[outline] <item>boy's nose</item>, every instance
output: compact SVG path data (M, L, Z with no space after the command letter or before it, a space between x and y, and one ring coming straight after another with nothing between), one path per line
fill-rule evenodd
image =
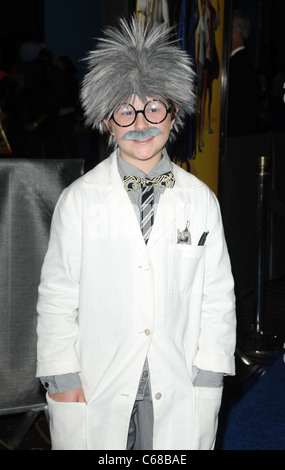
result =
M142 112L138 112L137 115L135 123L134 122L135 128L136 130L140 130L144 129L149 126L147 125L149 124L147 120L145 118Z

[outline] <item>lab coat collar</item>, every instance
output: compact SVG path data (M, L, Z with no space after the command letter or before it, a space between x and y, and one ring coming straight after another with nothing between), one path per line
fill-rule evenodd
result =
M167 229L174 221L185 207L185 190L194 189L202 184L199 180L174 164L173 169L175 177L175 184L174 188L167 188L161 196L157 211L153 228L147 245L146 246L141 233L137 218L127 193L124 189L117 165L117 155L115 150L111 155L83 177L83 184L94 185L101 193L101 202L110 213L112 217L116 218L125 231L129 232L131 238L143 254L147 257L149 252L164 234Z

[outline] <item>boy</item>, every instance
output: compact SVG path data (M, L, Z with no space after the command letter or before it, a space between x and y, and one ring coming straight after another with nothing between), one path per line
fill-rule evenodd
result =
M109 28L89 57L90 70L83 83L82 100L88 123L110 133L110 144L115 144L115 149L109 157L65 190L58 201L53 218L49 245L42 271L38 307L38 362L37 373L46 387L53 449L213 449L224 374L234 374L235 324L233 282L217 199L210 190L192 175L171 163L165 148L169 138L182 127L184 116L194 110L193 75L190 59L170 37L170 29L165 25L156 25L148 32L143 31L134 18L130 24L121 19L120 28Z

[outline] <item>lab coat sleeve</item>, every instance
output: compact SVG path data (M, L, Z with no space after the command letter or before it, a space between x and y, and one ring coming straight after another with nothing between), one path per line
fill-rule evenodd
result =
M194 361L194 366L200 369L232 375L235 373L235 364L234 357L236 337L236 323L235 304L234 285L229 256L225 240L220 210L217 199L214 194L209 193L208 218L208 227L206 228L209 232L205 246L205 261L204 284L202 304L201 323L198 348Z
M56 206L52 219L50 237L48 248L42 268L38 302L37 306L38 312L38 319L37 332L38 336L37 351L38 355L37 370L36 376L54 375L78 372L80 371L80 363L76 351L76 344L78 328L77 318L78 314L81 253L81 208L80 197L76 196L72 188L63 192Z

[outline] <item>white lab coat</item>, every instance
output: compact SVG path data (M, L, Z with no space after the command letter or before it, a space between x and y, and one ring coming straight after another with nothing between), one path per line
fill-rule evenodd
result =
M129 422L145 358L148 356L154 412L154 450L211 449L214 445L222 388L192 387L197 368L234 375L235 325L235 303L232 277L219 208L216 198L206 185L192 175L175 165L173 170L176 180L174 189L167 189L161 196L149 242L145 245L134 210L118 173L116 152L66 189L61 196L54 213L49 246L42 271L38 305L38 355L37 376L63 374L79 371L87 403L58 403L48 398L52 444L52 449L126 449ZM177 244L177 229L183 230L189 220L192 246ZM201 235L207 229L209 233L205 246L196 246Z

